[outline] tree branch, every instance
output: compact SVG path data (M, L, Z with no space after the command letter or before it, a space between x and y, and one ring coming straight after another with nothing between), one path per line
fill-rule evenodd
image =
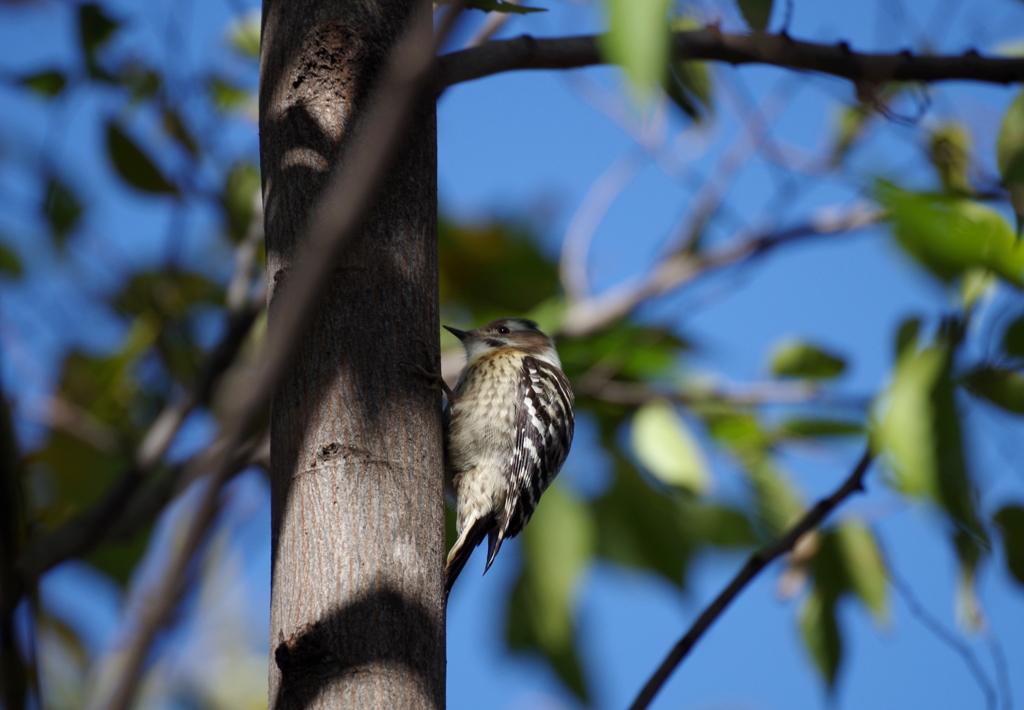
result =
M776 247L806 238L856 231L879 220L880 211L866 204L860 204L840 214L825 213L807 224L745 240L709 254L676 253L669 256L661 262L645 277L613 287L600 294L570 305L564 318L559 334L571 337L585 336L596 331L630 312L647 299L684 286L714 270L757 257Z
M630 710L641 710L646 709L664 684L701 637L745 587L753 579L771 562L793 548L803 535L818 527L830 513L852 493L863 490L863 479L874 457L870 448L865 451L851 473L835 492L827 498L821 500L783 537L752 555L731 582L701 614L682 638L673 648L645 685L630 707Z
M674 33L672 40L671 54L677 59L721 61L733 64L766 64L797 70L813 71L832 75L860 83L882 83L896 81L934 82L952 80L967 80L1004 84L1024 81L1024 59L982 57L975 49L960 55L924 56L905 51L893 54L853 52L846 43L828 45L797 41L784 34L727 35L713 26L700 30ZM528 69L569 69L605 63L598 36L592 35L547 39L539 39L524 35L517 38L487 42L481 46L446 54L439 59L438 92L452 85L508 71Z

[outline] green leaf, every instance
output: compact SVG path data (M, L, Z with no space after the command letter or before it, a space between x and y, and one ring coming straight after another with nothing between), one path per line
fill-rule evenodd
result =
M997 282L994 274L989 270L982 268L976 268L965 271L961 283L961 302L965 310L970 310L980 298L991 292Z
M63 247L69 233L78 225L83 211L83 207L69 186L56 176L52 175L47 180L46 192L43 204L43 211L53 233L56 242L59 247Z
M969 177L971 162L971 143L970 136L965 128L959 124L951 123L935 127L930 131L929 142L929 160L935 168L945 192L953 194L969 194L973 192Z
M823 595L816 587L804 602L800 612L800 627L805 644L817 668L825 680L830 690L833 690L842 656L842 643L835 611L836 598Z
M864 433L864 426L858 422L830 419L795 418L786 419L776 430L776 436L787 437L804 437L811 438L860 435Z
M99 50L109 39L121 24L110 18L99 4L93 3L87 3L79 6L79 32L82 49L88 67L94 76L101 73L96 64L96 55Z
M1011 357L1024 358L1024 316L1020 316L1010 323L1003 334L1002 345L1004 353Z
M247 13L234 22L229 31L229 42L234 49L244 56L255 60L259 60L261 37L261 14L258 10Z
M43 96L50 98L54 97L60 94L66 86L67 80L63 72L56 70L51 70L32 75L22 78L20 83L25 87L30 89Z
M17 253L10 247L0 241L0 276L18 279L23 273L23 267L20 259Z
M631 431L631 441L634 454L647 470L663 483L695 493L704 493L709 487L709 472L698 442L690 432L685 422L670 402L658 399L647 403L640 407L633 419Z
M1017 505L1009 505L1003 507L993 516L993 520L1000 529L1002 534L1006 565L1009 572L1020 584L1024 585L1024 508Z
M948 363L948 352L943 348L934 346L919 352L908 352L899 361L892 381L884 397L882 407L884 414L877 432L878 443L886 454L900 490L909 495L938 497L939 442L936 438L934 396L937 383Z
M248 162L241 162L232 167L226 178L221 198L227 221L228 233L233 241L237 243L244 239L250 228L256 212L255 200L259 199L261 185L259 169L255 164Z
M846 521L836 529L837 540L845 560L846 573L853 589L878 622L884 624L888 619L888 574L874 536L867 527L857 521Z
M879 181L876 190L878 200L886 207L893 222L896 240L908 253L940 279L948 281L975 267L985 267L1017 287L1024 286L1024 242L1018 241L1012 228L999 213L980 203L964 198L903 191L890 183Z
M788 474L774 463L766 451L761 453L751 453L741 457L745 472L752 486L755 508L760 523L769 537L774 539L783 535L805 511L805 506L799 493Z
M211 99L216 107L223 112L228 112L240 109L252 99L252 93L219 77L212 77L207 84L207 89Z
M983 398L1009 412L1017 414L1024 414L1024 375L1014 371L991 367L984 367L972 371L963 378L972 393Z
M997 138L996 149L997 164L1005 184L1024 181L1024 90L1012 102L1003 118L1002 124Z
M199 156L199 147L180 114L172 108L165 108L163 112L163 122L164 130L171 136L193 157Z
M537 649L547 657L564 683L585 701L588 693L575 647L575 626L573 615L577 591L583 574L589 565L594 549L595 533L594 522L587 507L557 484L547 490L523 535L524 566L513 590L508 612L507 636L510 647L517 649Z
M645 99L649 97L653 87L662 85L668 65L669 33L667 19L669 0L606 0L609 14L609 32L601 37L602 49L609 61L620 65L638 91L640 98Z
M895 340L895 356L897 360L906 352L910 350L916 351L919 347L920 333L922 322L919 317L913 317L903 320L898 328Z
M684 57L670 59L670 71L664 82L664 89L671 100L688 116L695 121L700 121L713 112L711 71L707 62L688 60ZM671 32L676 32L700 29L703 25L693 18L686 17L673 20L670 25Z
M114 122L108 122L107 127L107 146L110 157L118 173L127 182L141 191L157 194L176 194L177 190L166 178L139 146Z
M756 32L763 32L766 30L771 17L772 9L772 0L737 0L737 4L745 20L752 30Z
M801 341L788 341L779 345L774 349L771 360L771 370L774 376L789 377L798 377L812 379L826 379L838 376L845 370L846 364L841 357L809 343Z

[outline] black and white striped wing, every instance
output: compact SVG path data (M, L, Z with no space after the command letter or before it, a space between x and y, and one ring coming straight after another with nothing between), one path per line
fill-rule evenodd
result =
M508 475L508 486L502 523L498 532L498 546L501 539L514 536L522 530L535 510L541 495L560 470L570 449L574 430L573 394L567 379L560 369L534 357L526 356L523 361L519 384L515 447Z

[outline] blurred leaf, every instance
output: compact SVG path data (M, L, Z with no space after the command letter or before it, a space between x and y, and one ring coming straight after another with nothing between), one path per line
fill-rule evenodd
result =
M176 194L177 190L165 177L138 145L124 133L118 125L112 121L107 124L107 146L110 157L117 171L126 182L142 191L158 194Z
M842 656L842 644L835 612L835 597L825 597L816 587L805 601L800 612L800 627L805 644L817 668L824 678L830 690L833 690Z
M56 70L47 71L24 77L20 83L24 86L43 96L50 98L54 97L61 93L66 86L67 80L63 72Z
M1011 357L1024 358L1024 316L1019 316L1009 324L1004 333L1002 341L1002 345L1004 353Z
M239 109L249 102L252 97L252 93L245 89L237 86L219 77L212 77L207 84L207 90L215 106L223 112L227 112Z
M833 166L839 165L860 138L869 119L874 115L874 111L862 102L851 106L844 107L839 114L835 142L831 150L830 161Z
M166 132L171 136L193 157L199 156L199 147L191 133L188 129L179 113L172 108L165 108L163 111L163 125Z
M892 382L881 402L881 420L875 431L875 446L884 452L899 489L908 495L929 499L940 507L949 520L961 569L961 588L958 597L961 617L971 625L977 620L977 601L973 593L974 569L988 548L987 535L976 514L976 493L968 471L951 373L951 347L940 342L917 352L908 350L898 361Z
M181 319L195 306L201 304L218 304L222 302L222 289L203 275L195 273L167 270L142 272L135 275L126 283L120 292L113 300L112 304L120 313L131 316L151 314L156 315L163 319Z
M895 341L895 358L899 359L908 349L913 350L917 350L919 346L920 333L922 322L917 316L903 320L898 329Z
M441 218L439 225L440 295L442 302L463 305L472 313L474 323L481 324L497 317L525 313L557 293L558 278L555 266L542 255L528 232L512 224L498 222L482 225L457 225Z
M221 195L222 204L227 220L228 234L235 243L243 240L251 226L256 212L256 201L259 197L261 186L259 168L254 164L247 161L235 164L227 175Z
M991 367L985 367L974 370L965 376L964 380L972 393L985 399L998 406L1006 411L1017 414L1024 414L1024 375L1014 371Z
M788 341L779 345L774 349L771 360L771 370L774 376L789 377L798 377L812 379L826 379L838 376L845 370L846 364L842 358L807 342L799 341Z
M975 268L965 271L961 284L961 302L965 310L971 310L978 300L990 292L997 282L995 275L987 269Z
M712 91L712 81L709 65L705 62L672 57L669 64L669 72L664 83L664 89L671 100L691 119L698 122L713 112ZM685 17L673 19L669 26L672 32L699 30L703 26L695 18Z
M1010 573L1020 584L1024 585L1024 508L1017 505L1009 505L1003 507L993 516L993 520L1000 529L1002 533L1007 568Z
M128 62L121 67L116 78L119 82L129 90L132 102L137 103L153 97L161 88L163 81L160 74L137 62Z
M934 392L949 359L945 348L934 346L921 351L905 353L898 363L891 383L883 401L888 404L877 432L879 443L886 452L900 489L909 495L938 497L939 443L936 439L936 414L934 404Z
M236 20L230 29L229 36L229 41L232 47L244 56L258 61L260 53L261 31L261 14L257 10L245 14Z
M27 488L32 508L31 517L33 524L45 530L51 529L86 509L100 498L101 494L125 468L129 461L128 455L117 451L105 451L61 428L51 429L47 442L28 458L30 484Z
M87 64L91 69L95 68L96 53L109 39L119 26L118 22L110 18L99 4L93 3L87 3L79 6L79 31L82 48Z
M1010 192L1011 203L1017 216L1019 234L1024 213L1024 90L1012 102L1004 116L996 144L997 163L1001 174L1003 183Z
M12 248L1 242L0 243L0 277L5 277L17 279L21 277L23 273L23 267L20 259L18 255Z
M690 432L685 422L671 403L665 400L653 400L639 408L634 417L631 430L633 452L646 469L665 484L699 494L707 491L709 484L709 472L698 442Z
M789 476L773 462L768 454L750 452L740 458L753 490L755 507L759 520L768 536L774 539L782 536L805 511L805 506L799 493Z
M670 0L606 0L609 16L609 32L601 37L602 51L611 62L619 64L638 91L641 98L649 98L651 89L662 84L668 63L669 37L667 14Z
M854 591L879 623L886 623L888 616L888 573L874 537L867 527L857 521L846 521L834 531L845 560L846 573Z
M737 5L749 27L756 32L765 32L771 17L772 7L772 0L737 0Z
M94 549L87 557L88 562L107 575L123 587L127 588L132 576L147 550L150 539L150 529L148 528L123 541L108 542Z
M879 201L885 206L894 225L895 238L905 250L940 279L948 281L974 267L985 267L1016 286L1024 286L1024 242L1018 242L1011 227L1000 214L987 206L964 198L903 191L891 183L879 181L876 191Z
M864 426L858 422L830 419L796 418L786 419L776 430L776 436L789 437L807 437L811 438L860 435L864 433Z
M971 162L970 154L971 144L970 136L964 127L955 123L949 123L932 128L929 137L929 159L937 171L944 191L948 193L965 195L974 192L968 176Z
M711 545L722 547L749 547L758 542L747 515L739 510L687 497L670 497L653 490L625 460L616 454L617 466L614 486L592 504L597 535L599 555L611 562L631 568L656 572L675 586L685 586L688 562L702 546Z
M43 204L43 210L51 229L58 247L63 247L67 236L79 223L83 211L83 207L69 186L56 176L52 174L47 180L46 192Z
M625 381L647 381L668 375L674 368L681 352L689 348L689 343L667 330L653 327L637 325L627 319L623 319L597 333L581 338L570 338L559 341L559 348L564 370L571 380L596 369Z
M523 531L524 568L512 592L508 611L507 636L510 647L521 650L538 650L546 656L562 680L579 697L587 701L588 693L575 647L575 624L573 620L576 593L580 580L592 557L595 537L594 522L587 507L558 484L547 490L530 523Z

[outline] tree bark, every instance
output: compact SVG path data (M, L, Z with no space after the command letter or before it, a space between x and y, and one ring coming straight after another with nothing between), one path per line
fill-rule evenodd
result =
M271 710L318 708L440 708L444 706L445 630L443 585L444 515L439 393L403 361L438 371L435 111L432 94L418 103L386 180L360 230L341 257L304 338L296 343L296 360L274 395L271 414L272 568L270 703ZM314 208L332 172L356 135L362 112L394 44L408 25L416 0L264 0L260 94L260 131L271 329L275 327L274 295L287 281Z

